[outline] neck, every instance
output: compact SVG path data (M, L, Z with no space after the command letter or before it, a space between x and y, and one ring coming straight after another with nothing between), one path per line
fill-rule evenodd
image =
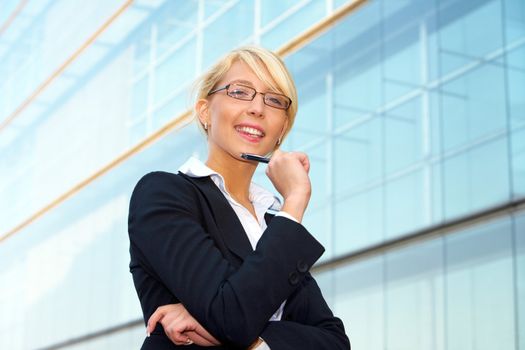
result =
M249 189L252 177L256 169L257 165L239 160L228 154L222 154L220 155L210 151L206 164L210 168L220 174L224 179L226 188L229 194L238 200L249 201Z

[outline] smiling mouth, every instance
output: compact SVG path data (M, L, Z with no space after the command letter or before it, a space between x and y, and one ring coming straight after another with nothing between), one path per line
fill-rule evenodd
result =
M237 126L235 129L239 132L250 136L252 137L256 137L261 138L265 136L264 132L258 129L247 126Z

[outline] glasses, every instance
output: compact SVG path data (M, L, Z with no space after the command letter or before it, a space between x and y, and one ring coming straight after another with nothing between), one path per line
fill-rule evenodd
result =
M232 83L223 87L213 90L208 93L208 96L220 91L225 90L227 91L227 95L233 98L246 101L252 101L255 97L257 93L261 94L263 97L264 104L277 109L287 110L290 106L292 102L290 98L284 95L276 93L270 92L264 93L256 91L254 88L240 84Z

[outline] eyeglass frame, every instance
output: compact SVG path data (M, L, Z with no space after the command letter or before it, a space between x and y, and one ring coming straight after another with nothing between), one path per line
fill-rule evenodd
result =
M258 91L254 88L250 86L238 83L233 82L219 88L217 88L209 92L207 96L209 96L215 93L223 90L227 90L227 96L238 100L245 101L253 101L256 95L260 93L263 97L264 104L270 107L278 109L287 111L290 107L292 103L291 98L283 94L276 93L272 92L263 93ZM241 86L253 90L254 92L250 99L244 99L236 97L230 95L228 90L231 85ZM286 98L290 102L286 108L281 108L271 105L266 102L266 94L270 94L282 96Z

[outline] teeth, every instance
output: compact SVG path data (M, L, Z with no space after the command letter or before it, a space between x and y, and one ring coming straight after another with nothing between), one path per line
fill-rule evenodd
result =
M247 133L253 136L263 137L264 135L265 134L261 131L257 129L251 127L245 126L240 126L236 128L238 132L239 131L242 132Z

